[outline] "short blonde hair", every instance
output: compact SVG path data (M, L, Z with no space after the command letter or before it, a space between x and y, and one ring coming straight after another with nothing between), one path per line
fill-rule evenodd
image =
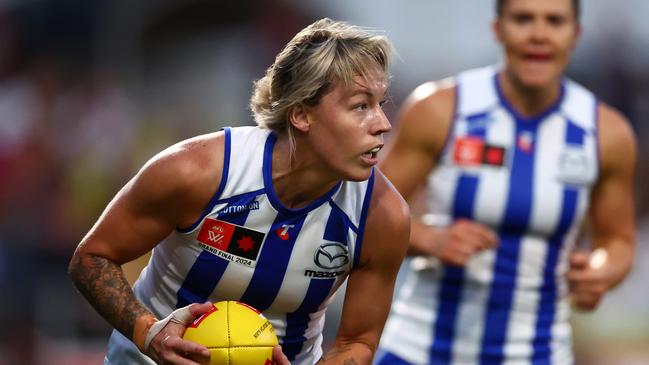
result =
M352 86L354 77L359 76L364 78L375 76L383 77L387 80L392 47L386 37L373 34L356 26L346 23L324 18L306 27L295 36L276 57L275 61L267 70L265 76L255 82L250 103L250 107L257 125L281 133L288 131L292 141L292 129L288 120L288 114L293 107L300 105L315 106L334 83L340 82L345 86Z

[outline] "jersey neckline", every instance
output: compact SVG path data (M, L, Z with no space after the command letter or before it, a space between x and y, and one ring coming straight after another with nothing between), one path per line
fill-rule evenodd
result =
M270 203L279 213L289 216L296 216L310 211L320 206L327 201L338 191L342 184L342 180L340 181L325 194L303 207L295 209L287 207L279 200L272 181L272 152L277 138L274 132L270 132L268 136L264 147L263 166L263 173L264 187Z
M565 87L563 79L560 83L559 97L547 108L534 116L528 117L523 116L516 110L505 96L502 90L499 78L498 77L499 73L497 70L493 75L493 84L497 94L500 104L504 106L507 110L514 117L517 122L522 122L530 124L537 124L553 113L559 110L563 102L565 95Z

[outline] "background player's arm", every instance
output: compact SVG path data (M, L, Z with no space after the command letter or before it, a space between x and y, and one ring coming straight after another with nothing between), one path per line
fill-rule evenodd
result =
M400 193L412 204L415 198L415 192L425 185L427 175L434 169L452 127L455 99L455 87L452 81L443 80L436 83L431 82L423 84L413 91L403 107L397 126L397 131L385 158L381 163L381 168ZM420 217L413 216L412 220L409 251L410 255L422 255L438 257L444 262L456 265L463 265L478 251L494 246L498 242L495 233L481 224L467 220L460 220L453 222L447 227L431 227L421 222Z
M634 209L633 196L634 173L636 161L636 145L634 135L627 121L620 113L605 105L600 105L598 109L599 116L600 174L599 179L591 194L590 216L593 236L593 253L576 252L571 255L571 269L568 274L573 302L580 309L594 309L606 291L621 282L629 271L633 260L635 241Z
M381 173L377 170L373 195L369 210L363 241L360 263L349 276L340 324L334 346L321 360L318 364L371 364L372 358L378 344L390 307L397 273L406 251L409 231L409 215L407 205Z
M99 219L77 247L69 266L69 273L76 286L92 305L108 322L142 349L144 338L151 324L157 320L136 298L121 269L121 265L138 257L152 249L177 226L189 225L198 217L218 185L223 163L222 154L224 138L211 136L193 139L169 148L149 161L132 180L125 185L109 204Z

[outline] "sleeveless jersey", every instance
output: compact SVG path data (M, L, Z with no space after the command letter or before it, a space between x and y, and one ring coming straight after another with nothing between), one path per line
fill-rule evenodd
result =
M464 267L444 265L434 258L413 258L408 274L394 304L381 344L383 348L414 364L546 364L563 365L572 363L567 286L564 276L568 268L568 256L575 243L582 218L588 209L589 195L598 174L598 161L596 99L591 93L572 81L562 80L559 100L539 116L532 118L520 117L503 96L497 78L497 68L491 67L463 72L456 77L456 103L453 124L436 168L428 177L428 224L447 225L456 219L465 218L485 224L497 232L499 240L497 248L477 253Z
M155 247L149 262L136 283L134 291L138 299L159 318L165 317L175 309L196 302L230 300L242 301L260 310L272 323L285 353L292 364L313 365L322 355L321 345L325 311L333 295L359 260L364 227L373 185L374 171L367 181L358 182L342 181L324 195L304 208L292 209L282 206L272 185L272 152L276 137L272 132L256 127L225 128L225 158L221 184L202 217L191 227L177 230ZM106 364L151 363L132 343L116 331L112 332Z

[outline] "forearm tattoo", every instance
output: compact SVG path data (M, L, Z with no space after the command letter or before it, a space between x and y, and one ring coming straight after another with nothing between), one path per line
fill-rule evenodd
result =
M337 356L349 350L350 349L346 346L339 349L333 349L328 353L323 355L317 364L320 364ZM357 365L357 363L354 358L349 357L349 358L343 360L343 365Z
M141 315L148 312L135 297L129 284L126 279L120 266L109 260L101 257L91 255L83 256L74 254L70 266L70 275L76 287L99 313L116 329L126 336L132 339L135 320Z

